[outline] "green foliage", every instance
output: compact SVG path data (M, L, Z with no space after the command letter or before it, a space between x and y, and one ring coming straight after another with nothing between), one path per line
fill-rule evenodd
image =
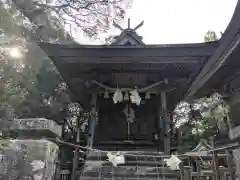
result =
M188 134L182 137L182 142L179 147L178 149L178 153L181 153L179 154L191 151L197 144L199 142L199 138L200 137L196 136L196 134Z
M0 75L1 79L0 88L1 95L0 96L0 129L1 133L8 131L11 126L11 122L15 116L15 112L16 110L24 100L25 98L28 94L29 93L27 89L28 79L25 79L25 77L30 77L27 72L23 72L21 67L18 66L18 65L6 52L8 48L7 46L1 46L1 54L0 54L3 59L4 60L0 61L1 69ZM23 74L23 76L20 75Z
M215 94L208 98L205 97L197 100L192 104L187 106L192 107L192 110L187 110L182 113L186 116L180 115L188 121L184 123L178 129L184 134L181 138L181 144L179 144L179 151L184 152L189 151L195 147L200 141L210 141L212 138L221 134L227 134L227 126L225 122L226 117L228 112L228 106L222 101L220 95ZM186 109L187 105L184 106Z
M4 152L7 148L9 144L9 140L7 138L1 137L0 138L0 152Z
M204 42L207 42L214 41L218 40L218 38L215 32L210 30L205 34L204 38Z

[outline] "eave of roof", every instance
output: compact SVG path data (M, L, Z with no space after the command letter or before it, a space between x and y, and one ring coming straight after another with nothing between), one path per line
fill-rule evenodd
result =
M133 46L114 45L85 45L73 43L70 44L69 42L68 44L58 43L54 44L45 42L38 42L37 44L41 45L42 46L50 46L48 47L54 46L57 48L67 48L71 49L82 48L113 48L111 49L120 48L127 49L144 48L179 48L183 47L185 48L189 48L193 47L198 48L206 46L216 45L217 41L212 41L214 42L195 43L191 43L173 44L149 44L145 45Z
M117 57L134 57L132 56L139 57L150 57L148 56L155 57L199 57L210 56L214 53L218 45L218 41L214 42L207 43L189 44L179 44L155 45L133 46L123 46L101 45L87 45L65 44L57 44L41 43L43 42L38 43L45 53L50 57L64 57L67 62L68 57L78 57L79 59L84 58L94 58L98 59L100 57L108 57L112 58Z
M189 101L189 100L193 99L196 94L202 89L213 76L217 71L219 71L224 64L228 59L228 58L232 53L240 44L240 30L239 32L240 27L240 23L239 19L240 15L240 1L238 1L235 11L229 24L226 30L221 38L219 42L219 46L215 52L209 60L205 65L195 80L190 87L185 97L185 100Z

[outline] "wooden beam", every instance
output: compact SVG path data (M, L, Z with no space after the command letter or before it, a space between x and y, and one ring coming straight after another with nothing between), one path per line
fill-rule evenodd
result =
M138 89L136 90L140 93L143 93L148 91L162 84L167 84L168 80L166 79L159 81L155 83L149 85L143 88ZM102 83L95 80L94 80L90 83L95 84L104 89L110 92L111 92L115 93L118 88L116 88L110 87ZM132 90L131 88L121 88L121 91L124 92L128 92Z
M165 88L154 88L148 91L150 94L155 95L160 94L161 91L168 92L166 93L171 92L177 89L175 88L177 87L167 87ZM104 90L98 90L98 94L103 94L107 91ZM124 92L126 91L121 91ZM111 91L110 93L112 93Z
M63 57L63 56L56 59L55 62L57 65L60 61L61 64L96 64L94 63L101 64L107 64L122 63L129 64L133 63L152 64L192 64L201 65L201 62L202 58L196 57L171 57L151 56L144 56L146 57L140 56L113 56L108 56L104 55L106 56L96 57L92 57L88 56L84 57L72 57L74 56L67 57Z

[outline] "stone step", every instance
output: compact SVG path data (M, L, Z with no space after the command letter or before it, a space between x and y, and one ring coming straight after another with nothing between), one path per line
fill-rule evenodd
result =
M155 152L137 151L139 152L133 151L121 151L120 154L123 154L125 158L126 163L129 162L129 163L136 162L153 162L156 164L162 163L163 159L168 157L163 155L165 154L162 152ZM88 155L87 161L88 160L92 161L96 160L107 161L108 157L107 156L107 152L99 152L91 151Z
M149 150L154 151L158 151L159 148L156 146L146 146L130 145L97 145L93 147L96 149L97 149L109 151L138 151L136 150L147 151ZM162 146L161 148L160 146L161 150L163 150Z
M119 150L124 151L136 150L141 149L142 151L146 151L150 149L149 148L153 150L153 151L157 151L159 147L159 143L155 142L148 141L144 140L124 141L117 140L113 140L111 141L100 141L96 144L94 144L94 148L104 150L115 151Z
M129 165L134 166L134 165L143 166L156 167L160 167L164 166L164 162L162 160L160 161L127 161L125 158L125 163L118 166L125 166ZM84 163L92 164L90 163L94 164L95 162L104 163L109 163L109 162L106 157L106 160L101 160L103 159L96 161L98 160L88 160Z
M112 140L114 141L100 141L96 144L103 145L149 145L147 146L151 145L156 146L157 144L156 142L152 142L148 140L137 140L131 141L133 140L126 141L128 140L122 141Z
M155 156L156 157L163 156L168 157L166 154L165 156L163 152L149 151L119 151L120 153L125 155L126 156L130 156L132 155L140 157L140 156L149 157ZM89 152L89 156L106 156L107 152L112 152L110 151L95 151L93 150Z
M124 171L124 172L128 170L137 171L135 172L143 171L152 174L156 174L160 173L171 174L169 173L177 175L176 171L174 171L166 167L162 167L154 166L156 167L143 166L139 166L123 165L119 165L116 167L113 166L109 163L101 163L91 164L91 166L89 162L86 162L84 170L86 171L84 172L89 172L95 170L99 168L101 168L101 172L108 172L113 171L116 173L120 173Z
M140 179L169 179L174 180L179 179L181 173L172 170L165 166L164 157L159 157L165 155L161 152L135 152L128 151L120 152L120 154L124 154L125 159L125 163L115 167L108 161L107 152L95 152L91 151L88 155L87 159L85 163L83 171L81 175L80 180L96 179L97 177L99 180L106 179L127 179L131 180Z
M124 180L122 179L127 180L151 180L151 179L144 177L123 177L125 178L119 177L114 177L114 180ZM107 180L113 180L112 176L111 178L107 178L91 177L84 177L80 179L83 180L104 180L102 179ZM176 178L171 178L173 179L167 178L159 178L156 180L179 180Z
M161 178L163 177L168 178L172 178L172 179L180 177L180 176L179 172L175 172L165 167L161 168L157 167L139 166L119 166L115 167L111 166L100 165L100 166L91 167L89 166L85 168L81 176L81 180L82 179L90 177L95 178L93 177L110 178L130 178L134 178L138 177L152 179Z

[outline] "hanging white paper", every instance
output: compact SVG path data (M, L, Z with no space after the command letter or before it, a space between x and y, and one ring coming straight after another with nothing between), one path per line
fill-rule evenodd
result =
M119 152L115 154L114 154L110 152L107 153L108 161L110 162L114 165L112 166L116 166L120 164L124 164L125 163L125 159L124 155L120 155L120 153Z
M141 102L141 98L138 93L137 90L133 90L131 91L130 92L131 96L130 97L132 103L138 105L139 106Z
M122 102L123 100L123 95L121 91L119 90L121 89L117 89L113 96L113 100L114 104L119 103L117 102Z
M179 170L179 165L181 162L181 161L176 155L172 155L171 158L167 159L164 160L169 168L173 170Z

